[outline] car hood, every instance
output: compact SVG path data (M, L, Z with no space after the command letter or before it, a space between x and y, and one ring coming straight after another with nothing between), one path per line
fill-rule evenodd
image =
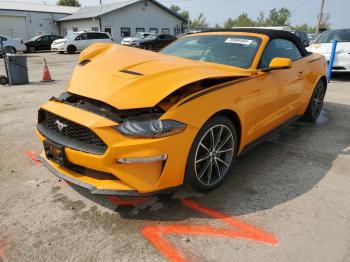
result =
M307 48L307 50L314 53L325 54L330 54L331 52L333 43L314 43ZM350 52L350 42L338 42L337 45L336 53L339 53Z
M65 38L59 38L61 39L57 39L52 42L53 43L57 44L61 42L65 42L69 40Z
M132 109L153 107L164 98L178 89L186 85L203 79L214 78L237 77L248 76L252 74L250 70L238 68L206 62L194 61L177 57L116 44L97 43L92 45L83 51L79 59L79 63L76 67L67 88L68 92L95 99L109 104L119 109Z

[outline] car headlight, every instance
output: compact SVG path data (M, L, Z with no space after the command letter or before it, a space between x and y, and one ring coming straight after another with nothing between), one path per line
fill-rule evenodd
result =
M121 124L112 128L118 131L122 134L126 136L134 137L147 138L156 138L168 136L182 132L186 128L186 124L173 120L162 120L158 119L160 114L148 114L140 117L136 117L130 118Z

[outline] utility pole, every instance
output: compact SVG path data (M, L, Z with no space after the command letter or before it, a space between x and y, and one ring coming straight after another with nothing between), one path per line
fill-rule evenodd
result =
M322 20L324 5L325 0L321 0L321 4L320 13L318 18L318 22L316 26L316 33L319 33L320 27L321 22Z

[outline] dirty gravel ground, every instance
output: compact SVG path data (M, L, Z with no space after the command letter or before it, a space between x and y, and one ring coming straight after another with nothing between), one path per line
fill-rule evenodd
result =
M217 190L205 195L193 194L183 189L177 190L173 195L155 196L139 206L118 206L108 201L105 196L92 196L88 192L60 181L43 167L35 165L25 154L29 149L37 154L43 149L34 134L37 108L51 96L60 94L64 89L78 56L43 53L29 55L30 85L0 88L0 261L163 261L167 260L139 233L147 225L185 224L190 225L210 225L218 228L226 227L221 222L183 206L178 198L190 195L198 203L235 217L278 237L278 246L273 246L247 240L204 236L190 236L174 235L165 237L189 261L350 261L350 76L338 75L329 86L324 110L320 119L316 124L298 123L286 129L273 139L263 143L240 158L231 177ZM42 57L46 57L52 76L57 81L50 83L40 83ZM4 72L1 60L0 73Z

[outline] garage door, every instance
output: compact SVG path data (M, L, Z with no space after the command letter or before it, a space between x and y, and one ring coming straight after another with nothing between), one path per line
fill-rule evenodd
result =
M27 33L26 22L25 17L17 16L6 16L0 15L0 34L9 36L15 38L20 38L27 39L28 34Z

